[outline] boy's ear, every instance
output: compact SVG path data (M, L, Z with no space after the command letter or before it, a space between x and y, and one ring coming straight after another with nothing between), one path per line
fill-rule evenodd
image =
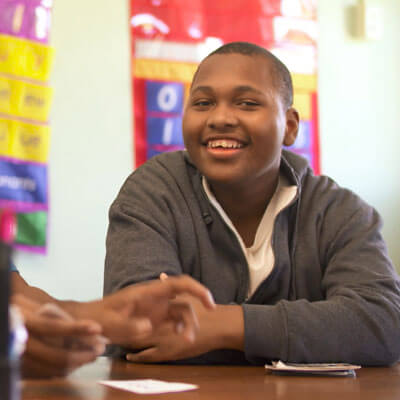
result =
M295 108L291 107L286 111L286 125L285 134L284 138L283 143L285 146L292 146L295 141L296 140L299 128L299 114L298 112Z

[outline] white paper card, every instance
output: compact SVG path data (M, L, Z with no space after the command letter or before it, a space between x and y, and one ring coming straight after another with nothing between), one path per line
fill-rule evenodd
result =
M355 370L361 368L361 366L344 363L321 363L307 364L289 363L285 363L281 361L276 362L272 362L272 365L266 364L265 368L273 372L278 373L283 373L303 375L314 375L337 376L345 376L352 377L356 376Z
M285 371L294 371L315 372L338 371L343 371L359 369L361 368L361 366L344 363L323 363L305 364L289 363L285 363L281 361L273 362L272 361L272 365L265 364L265 368L267 369Z
M173 382L168 382L159 380L145 379L140 380L108 381L99 381L98 383L115 388L128 391L135 393L142 394L156 394L172 392L178 392L192 390L199 388L197 385L183 383Z

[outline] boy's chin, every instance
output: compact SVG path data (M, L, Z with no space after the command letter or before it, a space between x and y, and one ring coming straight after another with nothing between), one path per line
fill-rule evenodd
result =
M203 174L211 186L215 185L228 187L241 186L245 185L249 180L247 177L242 174L236 174L231 169L226 171L212 171L212 173L207 174L207 171L203 172Z

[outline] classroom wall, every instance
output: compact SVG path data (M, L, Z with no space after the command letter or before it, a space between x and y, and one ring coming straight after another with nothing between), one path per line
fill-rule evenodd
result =
M32 284L37 284L59 298L91 299L102 295L103 270L105 250L105 238L108 220L107 212L120 187L132 168L131 92L128 23L128 1L118 0L54 1L52 43L57 51L51 79L54 95L51 123L52 131L50 158L50 212L49 249L47 257L18 252L16 262L24 277Z
M368 0L369 4L379 5L383 8L384 30L383 39L376 41L356 40L349 33L354 29L353 6L358 2L354 0L319 0L320 41L319 46L319 81L322 172L333 177L342 185L351 188L378 209L384 220L383 232L389 248L389 252L397 268L400 269L400 247L398 243L400 236L400 136L398 127L400 104L400 24L400 0Z
M51 121L52 135L50 162L50 194L51 208L49 252L47 256L17 253L15 259L23 276L32 284L40 286L58 298L90 299L101 296L108 208L132 167L130 66L128 24L128 0L69 0L54 2L52 42L56 49L56 57L51 81L55 91ZM319 0L320 33L319 65L320 73L319 81L322 170L336 179L339 183L356 191L379 210L385 219L384 231L392 258L400 266L400 250L396 239L400 237L400 212L397 206L400 198L400 168L396 157L400 147L400 136L397 131L397 115L400 108L400 77L400 57L398 51L400 47L400 2L396 0L380 0L385 8L385 37L379 42L356 41L350 37L348 9L356 1L344 0Z

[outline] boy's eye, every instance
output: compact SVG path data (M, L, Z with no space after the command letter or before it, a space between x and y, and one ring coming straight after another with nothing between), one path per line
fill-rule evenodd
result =
M256 107L260 104L259 103L253 100L240 100L236 103L240 106L249 107Z
M212 104L211 100L205 99L200 99L192 102L193 106L198 107L207 107L211 105Z

